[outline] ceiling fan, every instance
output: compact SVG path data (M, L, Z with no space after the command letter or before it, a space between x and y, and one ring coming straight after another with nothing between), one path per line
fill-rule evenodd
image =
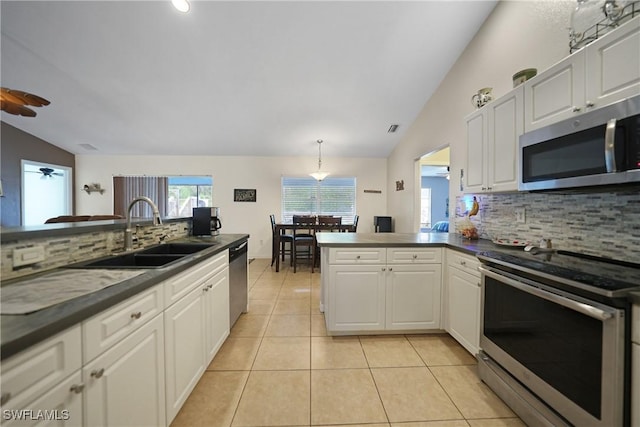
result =
M64 174L60 172L56 172L55 169L54 169L47 167L42 167L38 169L40 170L28 170L25 172L34 173L40 173L42 174L41 179L54 178L54 176L64 176Z
M36 112L26 106L40 107L50 104L50 101L36 95L21 91L2 87L0 90L0 109L7 112L7 113L29 117L36 117Z

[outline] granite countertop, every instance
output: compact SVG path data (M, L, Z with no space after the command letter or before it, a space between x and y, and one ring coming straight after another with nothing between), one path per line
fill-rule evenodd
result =
M216 236L182 238L171 242L216 243L213 246L197 253L185 256L182 260L164 268L148 269L143 269L143 273L127 279L119 283L89 294L25 315L0 315L0 359L5 359L78 323L163 281L211 256L215 255L232 246L249 238L249 234L221 234ZM22 280L31 279L36 275L30 275L10 282L18 283ZM39 275L64 270L64 267L37 274Z
M481 251L496 250L497 246L490 241L485 239L471 240L464 238L460 235L447 233L340 233L322 232L316 234L318 245L322 247L391 247L423 246L447 247L473 255Z

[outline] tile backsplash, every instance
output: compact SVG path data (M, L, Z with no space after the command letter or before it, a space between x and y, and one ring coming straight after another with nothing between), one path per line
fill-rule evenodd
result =
M110 231L98 231L79 234L48 237L3 242L0 250L1 258L1 277L2 281L56 268L76 262L107 256L122 250L124 246L124 233L121 229ZM142 226L137 229L136 235L138 239L134 244L135 248L140 248L156 244L160 241L161 236L166 235L168 240L188 236L191 221L176 221L157 226ZM45 261L32 265L17 268L13 269L13 250L19 248L33 247L34 246L43 246L45 253Z
M631 186L605 190L572 190L532 193L481 194L476 196L480 204L480 210L477 216L470 218L478 230L480 237L490 239L494 238L528 240L536 244L543 238L552 239L553 247L582 253L640 263L640 186ZM455 208L455 218L459 221L470 206L473 195L457 196ZM525 223L516 222L516 209L525 208Z

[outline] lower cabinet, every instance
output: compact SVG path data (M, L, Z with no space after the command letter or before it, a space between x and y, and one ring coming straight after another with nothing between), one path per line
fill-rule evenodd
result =
M167 425L171 422L199 380L205 369L205 326L203 321L205 310L205 301L203 295L204 291L202 287L198 287L165 311L164 317L165 327L166 399L166 405Z
M441 249L414 248L330 248L328 267L329 273L328 280L322 280L327 289L322 293L328 332L343 333L428 330L440 328L441 284Z
M480 265L476 258L448 250L447 257L446 296L445 301L447 321L445 323L445 329L452 336L473 355L477 354L479 349L481 299L480 274L476 267Z
M636 427L640 427L640 305L637 304L633 306L632 319L632 347L631 356L632 358L631 367L632 382L631 387L631 426Z
M163 315L158 315L150 321L88 364L83 367L83 377L85 385L85 426L165 426L165 376Z
M440 327L441 285L441 264L419 264L417 265L395 265L387 267L386 296L386 321L385 326L387 330L436 329Z
M225 268L224 270L218 273L206 282L206 290L204 295L205 315L204 323L205 327L205 336L206 364L210 363L228 336L230 331L229 278L229 269Z

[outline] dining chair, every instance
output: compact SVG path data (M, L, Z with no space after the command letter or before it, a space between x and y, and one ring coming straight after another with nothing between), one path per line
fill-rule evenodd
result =
M294 215L292 222L295 226L293 229L293 252L292 257L294 273L296 273L298 259L305 255L311 266L311 272L314 272L316 252L315 227L318 219L314 216L302 216ZM299 247L307 249L298 252Z
M276 257L281 256L283 262L286 254L289 254L291 262L293 262L293 235L289 234L281 233L279 237L280 237L280 248L276 248L276 226L275 215L271 213L270 218L272 230L272 254L271 267L275 263ZM287 242L289 245L289 249L286 249Z
M341 225L342 217L326 216L322 216L318 215L318 225L325 226L328 228L323 227L321 231L327 231L332 232L336 231L338 232L341 230L335 226Z
M355 215L354 218L353 222L353 226L351 232L356 232L359 218L359 215Z

